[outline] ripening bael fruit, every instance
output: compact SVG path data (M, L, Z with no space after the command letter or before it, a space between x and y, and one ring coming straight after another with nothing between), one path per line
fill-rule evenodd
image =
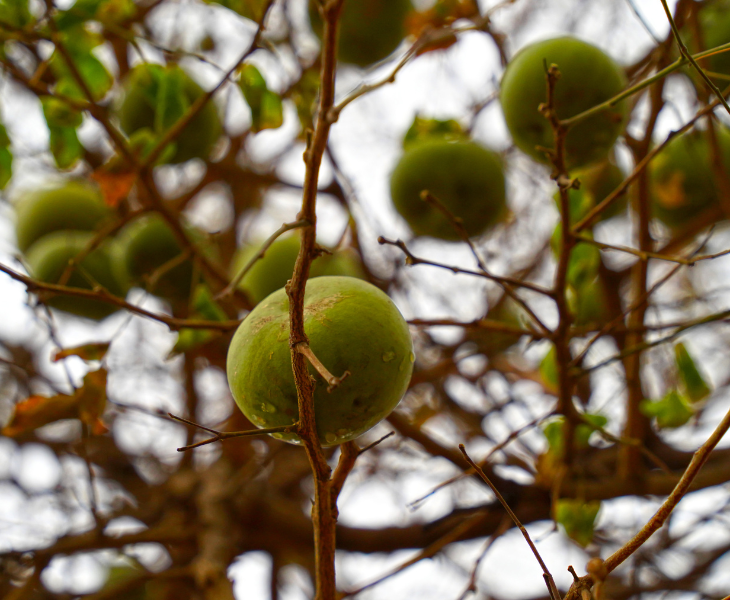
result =
M45 283L58 283L69 263L90 246L96 234L80 231L57 231L44 236L29 248L26 254L26 259L31 276ZM115 296L124 298L129 288L127 281L116 276L112 268L112 261L118 250L115 240L107 239L94 249L76 266L65 285L69 287L90 290L99 285ZM49 306L65 312L95 320L100 320L120 309L115 305L98 300L58 294L52 297L46 302Z
M112 218L112 210L105 204L97 185L78 179L71 179L66 181L43 187L23 193L15 204L16 218L16 232L18 248L25 253L34 243L47 234L62 230L95 231Z
M298 235L291 235L277 239L268 249L263 258L257 260L239 284L239 288L247 294L250 300L256 304L275 291L283 287L292 276L296 260L300 247L300 239ZM323 254L311 263L309 277L330 276L347 276L365 279L365 273L357 255L352 249L336 250L331 254ZM233 279L258 252L263 242L249 244L237 252L231 263L230 275Z
M703 212L719 206L721 190L712 166L713 157L709 140L709 131L696 129L672 139L649 165L653 213L658 219L671 228L681 228L700 216ZM730 130L716 123L715 132L724 172L730 173Z
M396 49L406 35L406 18L413 8L410 0L360 0L352 1L348 0L344 3L339 22L338 60L344 63L365 67L384 59ZM314 32L321 38L323 26L321 18L315 2L310 2L310 18Z
M539 110L539 106L547 101L545 65L557 64L561 75L554 87L554 105L558 118L563 120L577 115L619 94L626 85L625 75L617 63L595 46L572 37L561 37L531 44L519 51L508 64L501 82L500 100L508 129L516 146L538 162L549 162L544 150L537 148L554 149L553 132L549 121ZM627 115L627 105L624 101L574 125L568 130L565 140L565 162L568 169L579 168L605 158L623 129Z
M414 234L452 241L460 240L458 232L452 221L437 207L422 199L422 192L427 191L439 201L453 216L460 219L469 237L480 235L507 216L505 184L501 159L497 154L472 141L452 141L434 138L409 146L391 174L390 191L395 208L408 223Z
M140 217L127 225L120 231L118 238L120 251L116 256L114 264L115 272L124 278L171 302L181 302L186 303L194 287L195 271L193 263L189 257L183 257L183 249L165 219L160 214L151 214Z
M124 91L121 100L117 103L115 111L124 132L130 136L143 129L148 129L158 136L163 135L190 107L205 92L190 76L177 65L139 64L130 71L123 84ZM223 130L216 106L210 98L203 107L174 140L175 150L167 160L172 163L180 163L195 158L206 159Z
M415 357L407 324L391 299L372 284L352 277L330 277L322 276L307 282L304 304L304 326L311 350L333 376L340 377L348 370L351 374L329 393L327 382L310 366L310 373L315 378L314 405L319 439L324 446L332 446L354 439L374 426L395 408L408 387ZM293 425L298 419L297 395L292 369L289 342L289 302L285 289L280 289L259 303L240 325L230 344L227 360L227 376L234 399L246 417L259 428ZM294 443L300 443L298 435L276 433L275 437Z

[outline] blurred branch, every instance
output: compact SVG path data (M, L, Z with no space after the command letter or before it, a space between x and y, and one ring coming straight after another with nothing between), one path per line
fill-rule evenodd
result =
M704 444L695 452L689 465L672 491L656 513L636 535L620 549L615 552L604 561L607 571L612 572L646 542L665 522L679 502L690 489L694 480L710 456L715 447L730 428L730 412L729 410ZM590 587L593 583L593 578L588 575L579 580L581 585ZM574 590L575 584L564 600L577 600L579 594Z
M127 302L127 301L113 295L103 288L98 287L92 290L70 287L42 282L20 273L0 263L0 272L4 272L13 279L22 283L32 292L40 291L50 293L54 295L59 294L97 300L111 304L134 313L163 323L173 330L178 331L182 329L206 329L228 331L235 329L240 325L240 321L210 321L194 319L183 319L150 312Z

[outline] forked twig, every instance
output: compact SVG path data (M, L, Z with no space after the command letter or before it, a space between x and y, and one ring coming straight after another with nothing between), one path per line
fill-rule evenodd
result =
M192 421L167 413L171 419L203 430L213 434L213 437L195 443L178 448L177 451L180 452L192 449L215 442L238 437L246 437L276 433L296 433L297 427L297 422L291 425L241 431L237 432L223 432L203 426Z
M561 597L553 578L526 530L499 491L489 479L480 466L473 461L468 454L463 444L459 444L459 448L465 459L474 470L490 488L507 512L514 523L519 528L532 552L535 556L543 571L543 576L546 582L550 596L552 600L561 600Z
M297 351L306 357L315 369L325 380L328 384L327 392L330 393L339 387L339 386L345 379L351 375L351 371L347 370L339 377L334 377L316 356L306 342L299 342L295 347Z

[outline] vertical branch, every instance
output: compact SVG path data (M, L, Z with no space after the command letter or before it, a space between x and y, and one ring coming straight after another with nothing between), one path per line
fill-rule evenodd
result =
M634 352L625 358L624 365L627 389L626 421L622 437L643 441L648 431L649 422L646 416L640 411L640 404L644 397L641 378L642 352ZM643 342L643 325L648 304L647 284L648 272L648 261L637 261L631 271L631 298L638 301L629 314L627 324L629 331L625 341L627 349L637 346ZM644 169L637 177L637 192L633 199L633 210L637 216L636 235L640 252L652 250L652 240L649 229L651 217L648 171ZM649 151L655 123L663 104L662 96L664 80L660 80L649 89L651 110L643 140L633 147L635 163L639 164ZM622 445L619 450L618 474L621 480L639 476L642 469L642 462L640 445Z
M296 219L307 222L301 231L301 243L292 278L286 287L290 303L290 340L292 364L298 397L299 421L298 433L304 444L314 476L315 495L312 516L314 532L316 579L316 600L334 600L336 594L334 561L336 544L335 531L337 516L336 499L332 493L330 477L331 470L323 453L316 429L313 398L314 386L309 375L306 356L299 351L298 346L308 342L304 329L304 318L303 309L305 288L311 262L315 256L316 218L315 212L319 171L326 147L331 124L327 116L334 103L334 89L338 19L344 0L326 0L321 7L324 25L318 115L314 132L309 135L304 157L306 168L303 190L302 207Z
M567 129L559 120L554 106L554 89L561 75L555 64L546 69L547 93L547 102L539 108L551 125L555 144L550 156L554 169L551 177L557 181L560 198L561 230L561 244L553 291L559 317L558 325L553 334L553 341L556 352L556 362L558 370L558 400L557 411L565 416L563 433L564 443L563 461L568 465L573 454L572 449L575 424L575 413L572 401L573 380L570 372L571 358L569 345L570 341L569 331L572 319L566 296L567 277L570 255L575 243L575 237L571 231L570 208L568 192L572 185L565 162L564 142Z

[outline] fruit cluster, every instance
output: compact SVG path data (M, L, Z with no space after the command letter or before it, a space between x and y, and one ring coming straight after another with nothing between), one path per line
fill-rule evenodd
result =
M193 283L193 263L185 256L171 229L160 215L145 215L130 222L114 237L103 234L103 227L114 221L114 213L105 203L99 190L94 184L79 179L71 179L25 193L16 202L16 234L18 246L24 256L30 275L45 283L61 283L72 288L90 290L100 287L116 297L124 298L132 285L140 285L173 303L184 297L187 302ZM114 304L95 299L59 294L49 298L46 304L61 311L99 321L118 310Z

